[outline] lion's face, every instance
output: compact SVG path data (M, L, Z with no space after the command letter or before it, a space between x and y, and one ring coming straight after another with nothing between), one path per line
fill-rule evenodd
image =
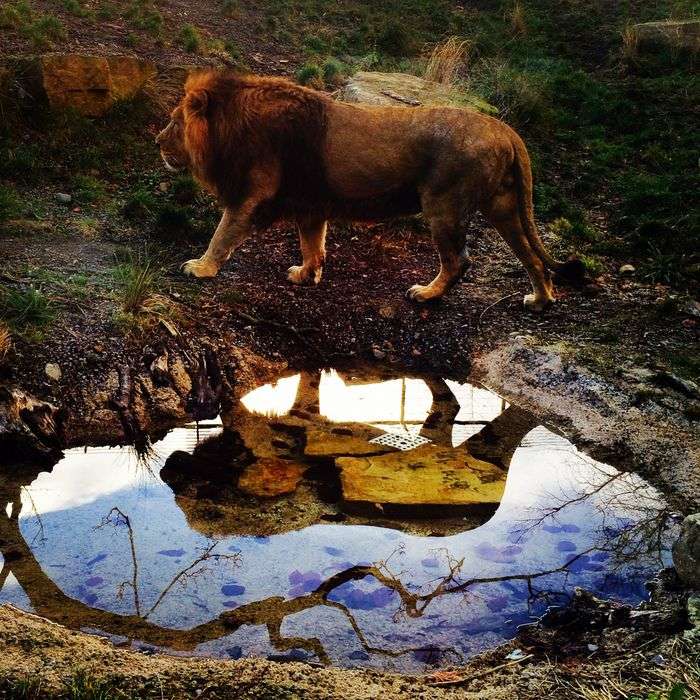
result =
M185 147L185 140L184 136L185 128L183 111L180 106L173 111L169 124L160 132L156 138L156 143L160 146L161 156L167 169L174 172L180 171L190 166L190 159Z

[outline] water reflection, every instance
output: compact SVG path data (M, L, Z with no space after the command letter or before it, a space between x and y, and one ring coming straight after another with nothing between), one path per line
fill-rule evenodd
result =
M130 450L72 450L48 473L30 469L0 475L0 602L9 601L70 627L98 631L135 646L151 645L180 653L236 657L305 658L347 666L359 665L407 670L452 663L513 636L516 627L552 603L563 602L576 585L632 603L644 597L643 580L668 558L670 517L659 495L639 478L586 458L567 442L540 426L532 415L479 388L432 379L311 373L289 378L255 392L222 421L229 431L214 425L175 430L152 449L150 472ZM374 441L388 433L428 439L413 449L402 450ZM428 528L456 533L445 537L413 535L421 517ZM388 527L367 526L367 517Z

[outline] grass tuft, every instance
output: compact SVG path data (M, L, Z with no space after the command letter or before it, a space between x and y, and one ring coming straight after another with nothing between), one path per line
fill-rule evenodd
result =
M190 24L186 24L181 29L179 37L180 43L185 50L190 53L195 53L199 51L202 44L202 38L198 29L194 26Z
M0 322L0 363L2 363L7 356L12 346L11 334L9 328L4 323Z
M2 286L0 290L0 319L11 329L21 333L31 330L38 330L50 324L54 317L53 303L38 289L32 286L26 289L9 288Z
M147 307L147 302L156 291L161 279L162 271L147 249L141 254L137 255L130 252L125 255L123 260L116 265L112 271L114 278L118 285L118 298L123 311L136 314L143 312Z
M19 216L22 211L22 203L15 189L11 187L0 185L0 224L6 221Z
M452 37L434 47L428 60L424 75L426 79L445 85L454 85L457 81L460 71L466 67L471 47L471 43L467 40L456 37Z

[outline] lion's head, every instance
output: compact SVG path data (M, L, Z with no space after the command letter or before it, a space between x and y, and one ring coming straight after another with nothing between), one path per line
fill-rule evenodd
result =
M160 132L156 138L156 142L160 147L161 156L167 169L174 172L180 171L190 167L190 159L185 144L185 125L183 107L179 106L172 112L170 121L166 127Z

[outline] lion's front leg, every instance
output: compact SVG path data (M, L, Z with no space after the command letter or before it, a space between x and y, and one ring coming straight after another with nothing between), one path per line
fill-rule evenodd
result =
M221 219L206 251L202 257L185 262L181 268L185 274L202 278L215 276L221 267L229 258L235 249L239 247L248 237L251 231L250 216L247 210L233 211L227 207L224 211Z
M290 267L288 271L288 279L295 284L318 284L321 278L325 259L325 241L328 223L324 220L308 219L299 222L299 235L303 261L302 265Z

